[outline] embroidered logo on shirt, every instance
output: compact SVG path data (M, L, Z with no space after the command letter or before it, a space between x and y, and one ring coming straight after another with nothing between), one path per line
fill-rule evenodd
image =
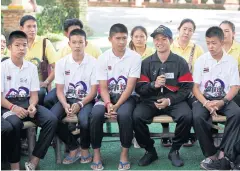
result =
M65 70L65 75L70 75L70 70L66 71Z
M209 67L207 67L203 69L203 73L205 73L209 72Z
M112 67L110 66L108 66L108 70L112 70Z
M11 80L11 76L7 76L7 80L10 81Z
M153 75L156 75L157 73L156 69L154 72L153 70Z

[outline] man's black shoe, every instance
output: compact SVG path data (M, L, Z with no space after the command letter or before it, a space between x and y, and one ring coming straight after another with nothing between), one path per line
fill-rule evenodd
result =
M231 169L231 165L229 160L228 159L224 157L224 158L218 160L214 160L212 163L206 164L208 163L203 163L202 165L205 170L229 170Z
M141 166L146 166L150 164L154 161L158 159L157 153L155 148L152 148L154 149L149 152L150 151L146 151L146 152L143 157L139 160L138 165Z
M171 160L173 166L180 167L184 165L184 163L182 159L180 158L178 150L177 150L170 152L168 155L168 159Z

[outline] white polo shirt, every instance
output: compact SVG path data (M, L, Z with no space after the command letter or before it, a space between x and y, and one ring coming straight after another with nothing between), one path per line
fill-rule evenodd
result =
M80 65L73 60L72 54L69 54L57 62L55 68L55 83L58 84L64 84L64 93L67 99L68 98L75 98L81 100L83 100L91 90L91 86L93 85L97 85L98 83L96 79L96 59L93 57L86 54L84 56L83 60Z
M133 51L128 48L126 48L125 55L121 58L115 56L112 50L113 49L110 49L105 52L101 55L100 55L98 59L97 70L97 80L108 80L108 85L109 93L113 93L122 94L122 92L126 89L127 81L129 77L140 78L141 66L141 56L134 51Z
M231 56L227 54L224 51L222 59L218 62L211 55L209 51L198 58L196 62L194 67L195 67L193 75L194 82L198 84L200 84L200 90L206 98L216 98L223 97L227 94L230 89L230 87L235 85L239 85L239 79L238 64L236 60Z
M36 66L30 62L23 60L23 64L21 68L21 69L14 64L10 58L1 63L1 91L3 94L5 98L27 97L29 97L31 91L39 91L40 88L39 85L38 71Z

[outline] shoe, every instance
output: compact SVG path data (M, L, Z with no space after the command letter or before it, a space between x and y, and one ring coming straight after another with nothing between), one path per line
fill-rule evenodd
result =
M194 137L190 137L188 141L188 142L183 144L184 147L192 147L196 141L196 138Z
M26 171L35 171L36 167L35 165L30 162L25 162L25 167Z
M157 153L155 148L153 148L153 150L151 152L147 151L146 152L143 157L139 160L138 165L141 166L146 166L150 164L154 161L158 159Z
M163 138L161 139L162 145L162 146L167 147L171 147L172 146L172 142L171 139L167 138Z
M169 152L168 157L169 160L171 160L173 166L180 167L184 165L184 163L182 159L181 159L179 155L179 151L178 150L174 150L176 151Z
M200 167L200 168L205 169L205 165L208 164L210 164L214 161L210 158L208 158L204 159L202 162L201 160Z
M229 170L231 169L231 165L229 160L225 157L222 158L218 160L215 160L212 162L208 164L206 163L201 164L203 165L203 169L208 170Z

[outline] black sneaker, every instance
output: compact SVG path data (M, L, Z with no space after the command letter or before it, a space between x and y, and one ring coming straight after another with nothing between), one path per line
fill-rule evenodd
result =
M204 163L202 164L202 168L206 170L229 170L231 169L231 165L229 160L228 159L224 157L224 158L218 160L214 160L210 163L206 164L208 163Z
M182 159L181 159L179 155L179 151L178 150L174 150L176 151L169 152L168 157L169 160L171 160L173 166L180 167L184 165L184 163Z
M141 166L146 166L150 164L154 161L158 159L157 153L155 148L153 148L153 150L151 152L147 151L146 152L143 157L139 160L138 165Z

